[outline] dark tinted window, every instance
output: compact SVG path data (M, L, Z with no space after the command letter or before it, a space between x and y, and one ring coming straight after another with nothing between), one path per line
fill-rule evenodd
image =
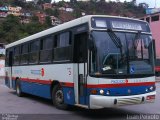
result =
M40 41L35 41L31 43L30 46L30 51L32 52L40 50L39 49L39 45L40 47L39 42Z
M20 47L18 46L19 47L15 47L14 50L14 58L13 65L18 65L20 61Z
M41 39L41 45L40 58L40 62L51 62L52 56L53 42L53 37L47 37L48 38L44 38L42 41Z
M146 20L149 24L150 22L150 17L147 17Z
M31 42L30 45L30 52L29 59L29 63L33 64L36 63L34 64L38 63L39 58L39 54L40 42L38 41L33 41L35 42Z
M54 61L59 61L70 60L71 58L71 53L72 49L71 44L71 32L66 32L55 36L54 46L55 46L54 50L53 51Z
M24 43L26 44L22 45L21 50L21 64L27 64L28 62L28 43Z
M152 22L157 21L159 21L159 15L155 16L152 16L151 19Z
M57 43L58 47L62 47L69 46L71 44L70 39L70 32L66 32L61 34L60 33L59 38Z

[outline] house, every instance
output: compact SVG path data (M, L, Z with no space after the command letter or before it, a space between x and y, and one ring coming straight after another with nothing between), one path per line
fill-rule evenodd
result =
M62 23L58 18L54 16L50 16L51 20L53 26L56 26Z
M8 9L8 14L11 14L15 16L20 16L21 14L21 12L22 8L20 7L13 7L9 6Z
M42 5L44 10L49 9L51 9L52 8L52 4L50 3L45 3Z
M7 12L8 12L8 7L6 6L2 7L0 7L0 11Z
M7 12L0 12L0 17L4 18L7 17L8 13L7 15Z
M38 17L40 23L43 24L45 23L46 15L45 13L38 12L34 15Z
M68 12L72 12L75 11L71 8L66 8L66 11Z

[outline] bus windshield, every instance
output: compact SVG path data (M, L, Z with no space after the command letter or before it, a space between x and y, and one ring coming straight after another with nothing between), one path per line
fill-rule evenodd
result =
M123 32L103 31L92 31L93 40L95 45L93 52L92 50L91 63L91 72L94 73L107 74L113 75L122 74L124 75L129 74L153 74L154 72L154 60L152 43L152 39L151 35L144 34L138 33L140 32L135 33Z

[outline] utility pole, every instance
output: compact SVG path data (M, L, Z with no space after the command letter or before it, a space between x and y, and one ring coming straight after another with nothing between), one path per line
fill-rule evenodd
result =
M157 1L156 3L157 0L155 0L155 9L156 7L157 3L156 5Z

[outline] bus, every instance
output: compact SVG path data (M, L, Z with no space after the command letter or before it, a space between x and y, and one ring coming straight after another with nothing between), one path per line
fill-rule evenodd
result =
M6 45L6 75L5 84L10 88L14 89L17 95L21 96L25 93L30 94L52 100L53 104L60 109L66 109L70 106L77 106L89 109L99 109L109 107L115 107L125 105L130 105L148 103L152 103L155 101L156 89L155 85L154 56L154 44L149 26L147 22L131 18L102 15L87 15L46 30L17 41L10 44Z

